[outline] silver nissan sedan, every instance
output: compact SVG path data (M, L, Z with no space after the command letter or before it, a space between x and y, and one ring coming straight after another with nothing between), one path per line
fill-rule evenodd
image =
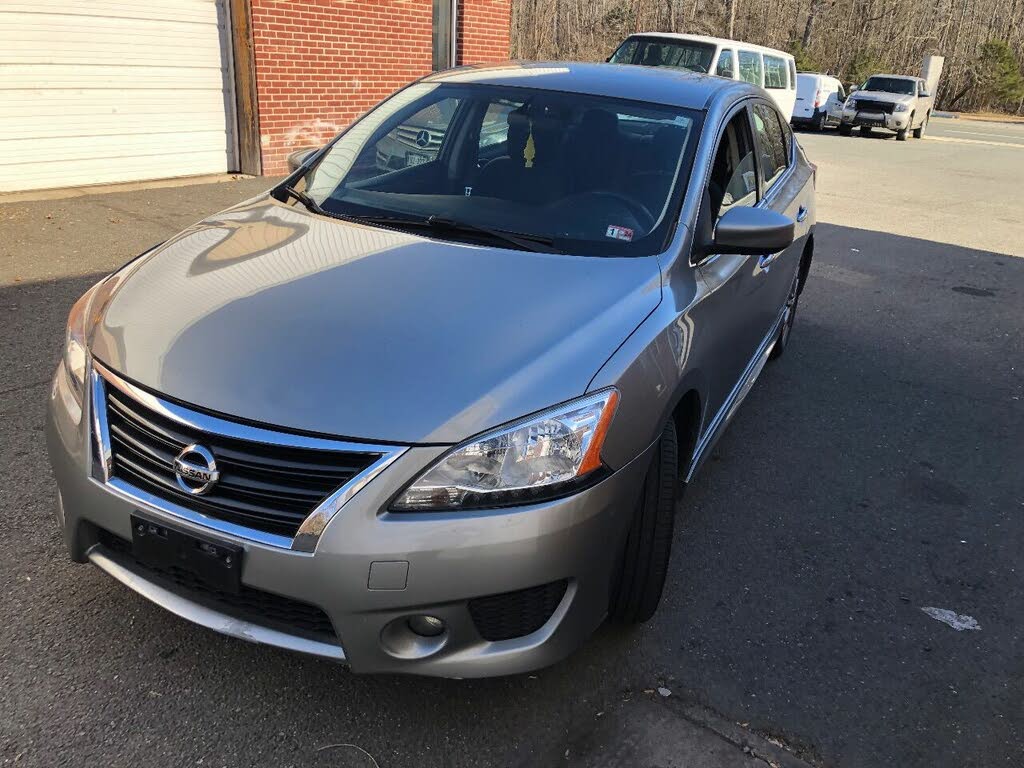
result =
M740 82L661 68L565 63L536 63L464 68L423 78L385 100L265 194L203 220L100 281L73 306L50 396L46 439L58 487L57 517L74 561L89 562L176 615L227 635L347 662L354 671L466 677L519 673L553 663L576 649L603 621L641 623L654 615L667 573L677 501L769 359L785 352L813 252L815 171L766 93Z

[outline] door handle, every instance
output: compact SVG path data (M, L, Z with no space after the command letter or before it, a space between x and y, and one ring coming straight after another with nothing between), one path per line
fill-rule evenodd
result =
M799 222L803 222L806 218L808 214L809 210L806 206L801 205L798 210L796 221Z

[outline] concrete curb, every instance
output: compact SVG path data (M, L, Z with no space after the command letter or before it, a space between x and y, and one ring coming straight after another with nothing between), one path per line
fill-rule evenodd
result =
M255 177L243 174L210 174L145 181L58 188L0 193L0 204L72 198L95 195L163 188L179 187L204 184L222 183L254 178Z
M775 768L812 768L816 764L805 761L780 743L756 733L736 723L732 722L705 708L695 704L682 704L674 708L678 714L698 726L711 731L743 751Z

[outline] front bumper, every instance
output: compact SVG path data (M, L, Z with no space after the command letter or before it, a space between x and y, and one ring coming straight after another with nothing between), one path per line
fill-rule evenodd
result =
M650 456L650 449L594 486L570 497L520 508L467 513L396 514L385 511L390 498L447 448L411 447L344 504L324 528L312 552L290 550L214 528L174 513L172 504L93 478L90 397L79 417L68 406L67 377L59 367L51 389L46 432L50 458L59 489L57 517L73 560L90 561L134 590L181 617L228 635L347 662L356 672L400 672L451 677L479 677L524 672L554 663L576 649L605 618L613 573ZM165 587L104 542L110 534L127 543L132 539L130 516L138 512L180 530L243 546L244 554L241 578L244 587L318 607L328 616L338 642L317 640L254 620L248 621ZM488 642L480 634L467 605L471 600L562 581L568 586L546 623L528 635ZM408 634L406 618L423 614L442 618L447 628L441 637L424 641ZM370 588L371 569L390 575L387 589Z
M842 124L851 127L867 126L875 128L882 128L893 131L906 130L910 124L910 112L888 113L866 113L844 109L842 117ZM880 122L874 117L881 114Z

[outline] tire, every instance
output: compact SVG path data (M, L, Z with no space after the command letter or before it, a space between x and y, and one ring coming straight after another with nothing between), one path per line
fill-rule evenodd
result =
M852 135L852 127L849 125L844 123L840 123L838 130L840 135L848 137Z
M923 121L919 127L913 130L913 135L915 139L920 139L924 136L928 122L930 117L930 113L926 113L926 115Z
M784 354L789 341L796 314L800 291L800 270L794 278L785 306L784 317L770 355L768 359L773 360L780 358Z
M814 130L818 132L824 132L826 124L827 116L825 112L822 112L817 114L814 120L813 125Z
M910 128L913 124L915 114L911 113L908 123L907 127L903 129L897 131L896 136L896 141L906 141L908 137L908 132Z
M615 576L611 591L609 621L620 624L634 624L646 622L654 615L661 598L670 558L676 505L680 496L680 484L678 480L678 441L674 422L670 421L664 429L657 445L651 465L647 472L620 562L621 566Z
M859 130L861 135L866 137L872 135L872 127L867 125L862 125Z

